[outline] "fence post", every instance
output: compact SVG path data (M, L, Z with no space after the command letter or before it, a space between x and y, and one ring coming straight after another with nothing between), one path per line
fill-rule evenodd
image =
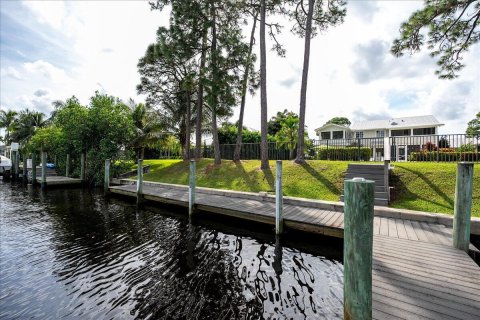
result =
M66 159L66 171L65 176L68 177L69 177L70 170L69 165L70 167L70 154L67 154Z
M360 161L361 159L360 142L360 138L357 139L358 149L358 159L356 160Z
M44 189L46 188L47 184L46 178L47 164L46 166L47 158L47 154L46 152L42 152L41 156L42 158L42 167L41 184L41 188Z
M344 220L344 319L351 320L372 319L372 269L373 235L374 199L374 182L360 178L345 181L344 193L345 195Z
M196 190L195 191L196 184L196 161L194 160L190 160L190 164L189 169L190 167L189 182L189 216L192 217L194 213L195 205L195 200Z
M110 165L111 161L110 159L106 159L105 162L104 183L104 193L107 194L108 194L109 190L110 180Z
M470 226L471 214L472 198L473 172L474 164L470 162L458 162L457 167L456 187L455 194L454 219L453 224L453 246L458 249L468 252L470 241Z
M85 153L81 153L80 166L80 178L83 185L85 178Z
M384 182L385 192L387 193L387 197L388 203L390 200L390 195L389 178L389 174L390 160L384 160Z
M31 184L34 185L36 184L36 154L34 151L32 154L32 177Z
M143 159L139 159L138 161L137 174L137 204L140 204L142 201L143 203Z
M28 177L27 162L27 158L26 153L23 153L23 168L22 179L23 183L28 183Z
M275 189L276 204L275 217L275 228L277 236L283 232L283 202L282 179L282 174L283 176L282 167L282 161L277 159L276 164Z

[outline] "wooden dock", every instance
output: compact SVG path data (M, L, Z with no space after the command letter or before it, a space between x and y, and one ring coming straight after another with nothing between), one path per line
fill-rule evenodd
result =
M62 176L47 176L46 179L46 186L49 187L55 187L78 186L82 184L82 180L77 178L73 178ZM36 181L38 185L39 184L41 183L41 178L37 177Z
M373 273L373 319L480 319L480 268L465 252L452 248L452 228L438 223L375 216L374 221ZM196 196L196 208L200 210L275 225L275 203L255 199L236 192L213 192L198 190ZM299 205L284 204L284 223L286 228L337 237L343 237L343 212ZM143 196L146 200L188 207L188 187L147 183L143 187ZM136 197L136 186L132 184L109 187L111 193L132 197Z

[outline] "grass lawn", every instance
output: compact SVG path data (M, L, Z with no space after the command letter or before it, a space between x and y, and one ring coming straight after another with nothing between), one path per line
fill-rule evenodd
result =
M456 167L456 163L395 163L394 175L391 180L398 191L391 206L397 208L453 214ZM343 189L343 179L349 162L337 161L310 161L305 165L299 165L289 161L284 161L283 166L284 178L284 195L290 196L333 201L338 201ZM254 192L264 191L273 192L274 188L275 160L270 162L271 169L264 172L260 170L260 160L247 160L240 163L224 160L220 166L215 166L212 159L203 159L197 163L197 185L203 187ZM144 175L144 180L186 185L188 182L189 164L181 160L144 160L144 165L150 165L151 171ZM480 217L480 169L475 168L473 206L472 210L473 216Z
M415 210L453 214L456 176L456 163L404 162L406 163L394 163L394 175L391 179L391 182L397 191L395 195L392 207ZM473 216L480 217L480 168L477 164L474 169L473 195L472 212Z

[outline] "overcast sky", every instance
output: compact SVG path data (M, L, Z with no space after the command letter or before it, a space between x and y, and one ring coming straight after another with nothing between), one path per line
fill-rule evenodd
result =
M76 95L85 105L96 90L120 97L123 101L132 98L139 102L145 99L136 93L139 76L136 65L150 43L154 42L157 27L168 25L168 12L150 11L149 3L138 1L54 1L0 1L0 53L1 75L0 104L2 109L20 109L28 107L48 114L52 109L51 102ZM423 1L356 1L348 2L347 15L344 24L314 38L311 49L306 124L313 139L315 129L334 116L346 116L353 122L361 120L433 114L445 125L440 133L464 133L467 123L480 109L480 50L477 44L463 58L467 66L456 80L439 80L434 74L436 65L426 52L396 59L389 52L391 42L397 37L400 23L406 20L413 11L422 7ZM285 26L279 40L287 49L286 58L277 57L272 51L267 54L268 109L269 117L284 109L288 109L298 113L303 54L303 40L289 33L291 25L288 20L270 17L270 21L280 22ZM259 130L259 92L254 96L248 96L245 125ZM239 114L237 109L231 121L235 122Z

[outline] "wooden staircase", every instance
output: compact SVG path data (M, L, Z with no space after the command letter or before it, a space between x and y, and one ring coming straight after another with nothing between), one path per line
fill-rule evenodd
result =
M389 193L388 174L388 170L386 170L384 165L353 164L349 164L345 177L346 180L351 179L357 177L361 177L375 182L375 199L374 204L381 206L388 206L389 202ZM342 194L339 201L344 201L344 195Z

